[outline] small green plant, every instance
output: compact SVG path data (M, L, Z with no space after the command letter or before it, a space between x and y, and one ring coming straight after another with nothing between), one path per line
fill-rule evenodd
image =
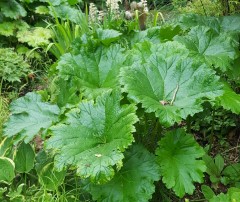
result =
M6 85L10 83L17 83L15 82L21 83L21 80L25 79L26 80L28 76L28 74L32 73L31 68L30 70L30 65L24 60L23 56L20 55L16 53L13 49L9 48L0 48L0 71L1 85L2 89L4 86L6 89Z

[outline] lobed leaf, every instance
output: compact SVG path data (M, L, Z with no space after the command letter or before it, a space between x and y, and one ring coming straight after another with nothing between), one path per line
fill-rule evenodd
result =
M35 27L29 30L25 29L27 30L18 31L17 35L18 41L22 42L23 43L27 43L28 45L33 47L44 46L48 45L50 43L49 40L52 36L51 30L47 29L48 28L39 27Z
M20 135L20 139L23 139L27 143L33 139L36 134L42 129L47 129L51 126L53 122L57 121L60 110L57 105L53 105L41 101L41 96L35 93L29 93L25 96L20 98L11 103L10 110L12 114L9 119L6 123L4 129L4 135L10 137L16 135Z
M26 10L22 6L21 4L14 0L10 0L6 1L1 1L0 4L0 10L2 14L6 17L12 18L13 19L17 19L23 17L25 17L27 14Z
M210 65L213 65L218 68L219 67L222 71L226 71L227 69L231 69L233 62L238 56L238 45L233 38L228 35L224 33L220 35L211 29L207 27L201 26L193 27L187 36L177 36L173 39L185 45L190 52L190 56L194 57L198 60L206 62Z
M190 29L193 27L200 26L204 26L213 29L216 33L227 32L225 33L235 32L239 33L240 27L240 22L239 24L240 18L240 16L238 15L227 16L215 17L209 16L205 16L194 14L186 14L180 16L178 24L184 29Z
M200 147L194 139L192 135L188 134L187 135L183 129L179 129L172 131L168 132L159 142L159 146L156 151L157 159L160 166L160 172L162 176L162 180L166 185L168 189L172 188L178 197L183 197L185 193L192 194L195 188L193 182L203 182L204 173L206 170L206 166L203 160L197 160L202 157L205 153L202 147Z
M154 181L158 181L160 177L159 168L155 160L155 156L150 153L142 146L136 145L130 149L125 152L124 157L123 166L120 171L117 172L112 180L102 185L98 185L90 184L87 188L93 196L93 199L99 201L103 202L110 201L138 202L148 202L155 190Z
M155 115L160 118L160 123L166 126L170 126L191 114L192 115L202 110L201 102L204 102L204 98L212 99L223 94L221 90L222 86L218 81L218 78L213 70L209 69L206 65L198 63L187 57L188 54L182 46L175 42L170 42L160 45L155 45L145 42L141 45L147 44L149 48L145 56L140 50L135 48L135 53L138 57L134 56L128 68L123 68L121 72L121 82L124 86L123 91L128 93L129 98L133 99L136 103L141 103L147 112L155 112Z
M138 120L135 114L136 108L134 105L120 106L121 95L117 92L109 93L109 92L97 97L95 104L93 101L87 101L80 103L77 109L73 109L68 113L66 122L65 124L61 124L51 127L52 133L52 137L47 142L47 148L55 148L58 152L55 158L55 165L60 170L67 165L71 165L77 168L77 173L83 178L89 178L95 183L104 183L110 180L114 175L114 170L113 166L121 167L124 151L134 140L132 133L135 131L133 124Z
M113 45L109 47L105 47L101 46L94 53L83 50L77 55L73 55L69 53L62 56L57 68L59 69L59 73L61 77L66 80L76 80L79 84L80 89L83 91L83 95L89 98L95 98L99 95L106 91L120 87L118 76L119 76L120 68L122 67L126 57L123 53L123 49L118 45Z

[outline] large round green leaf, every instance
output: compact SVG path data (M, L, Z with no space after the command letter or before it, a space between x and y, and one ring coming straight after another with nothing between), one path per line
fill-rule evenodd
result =
M239 56L238 49L238 43L234 40L238 40L237 38L235 39L232 36L225 33L221 33L220 35L213 30L207 27L202 26L198 26L191 29L187 36L176 36L175 39L185 45L188 50L190 50L191 56L196 58L196 60L200 60L221 69L222 71L226 71L227 69L231 69L234 60Z
M76 80L79 82L79 88L83 91L83 95L89 98L96 98L97 95L100 95L107 90L116 88L120 86L118 76L119 76L120 68L122 67L126 57L122 52L123 50L120 45L113 45L109 47L100 46L94 53L82 49L78 55L73 55L69 53L62 56L58 64L59 73L61 77L65 79Z
M116 92L111 93L105 93L97 98L95 103L92 101L86 101L79 104L79 108L70 111L65 124L59 124L51 128L52 132L52 137L47 142L47 148L53 148L58 152L55 158L55 165L60 169L69 164L77 167L77 171L80 176L84 178L90 177L93 182L102 183L110 180L114 174L113 166L115 165L119 168L122 164L123 154L124 150L134 141L132 133L135 131L133 124L138 120L135 114L136 107L134 105L120 106L121 94Z
M0 157L0 181L9 182L11 182L15 176L14 169L15 169L15 165L13 161L10 159L6 157Z
M156 116L159 117L161 123L166 126L170 126L191 114L192 115L202 110L201 103L205 101L205 98L212 99L222 94L222 85L218 82L218 78L213 70L202 64L196 62L187 57L187 52L182 46L175 42L170 42L160 45L146 44L146 42L141 45L148 45L149 49L147 58L139 49L135 48L135 53L138 57L134 56L133 61L130 67L122 69L121 76L122 83L124 86L124 91L128 93L128 96L136 102L141 103L147 112L155 112Z
M205 153L202 147L200 147L194 139L192 135L188 134L182 129L172 131L168 132L165 137L160 140L159 145L156 151L157 158L160 166L161 175L163 176L162 181L166 184L167 188L173 188L174 192L180 197L183 197L185 193L192 194L195 188L192 182L203 182L204 173L206 170L206 166L203 160L199 160Z
M35 93L29 93L24 96L18 99L11 103L10 108L12 114L10 118L6 124L5 123L4 134L6 136L11 137L15 135L20 134L20 139L24 139L26 143L32 140L37 133L42 129L46 129L51 126L53 122L58 120L58 114L61 112L57 105L52 105L48 103L42 102L41 96Z
M34 167L35 153L31 145L29 144L25 144L23 141L20 146L17 149L15 153L14 159L16 170L17 171L21 173L26 173L28 172Z
M148 202L155 190L154 181L158 181L160 177L159 167L156 163L154 155L150 154L143 146L137 145L138 146L133 146L130 150L126 151L125 156L121 170L115 174L114 178L109 182L103 185L90 184L87 188L93 196L94 199L100 202L114 201L119 202Z

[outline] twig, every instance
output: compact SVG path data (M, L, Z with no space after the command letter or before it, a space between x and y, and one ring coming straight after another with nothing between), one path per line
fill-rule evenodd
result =
M221 153L223 154L227 153L233 150L240 148L240 145L237 146L232 148L231 148Z

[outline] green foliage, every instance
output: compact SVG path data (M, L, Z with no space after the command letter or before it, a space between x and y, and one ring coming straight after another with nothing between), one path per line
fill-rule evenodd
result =
M57 148L59 151L55 157L55 164L58 169L62 169L66 165L76 166L78 174L83 178L88 178L89 176L92 182L99 183L103 183L109 181L114 175L114 170L112 166L116 166L119 170L122 165L122 160L124 157L122 153L134 140L131 133L135 131L133 124L138 120L134 113L136 109L133 105L122 107L119 104L121 97L119 93L113 91L112 96L110 93L106 93L96 99L96 103L95 104L91 101L80 103L77 109L71 110L67 115L66 124L59 124L51 128L52 136L47 142L47 148ZM79 144L78 148L75 147ZM63 137L62 134L66 134Z
M14 170L15 166L14 162L9 158L5 157L0 157L0 182L10 183L13 179L15 176Z
M233 186L239 186L240 180L239 174L240 170L240 165L239 163L235 163L235 164L228 165L223 171L223 173L222 171L223 176L221 180L222 183L226 185L229 184Z
M223 10L221 6L221 4L219 0L194 0L192 1L187 3L185 7L180 7L179 10L182 13L194 13L203 15L214 16L221 16L223 12Z
M24 8L21 4L14 0L4 0L0 2L0 8L1 14L2 14L6 17L7 17L17 20L15 19L19 19L21 17L25 17L27 14L26 10Z
M20 135L18 139L23 139L27 143L32 140L35 135L37 135L40 130L46 130L54 122L58 120L58 115L60 112L59 108L55 105L50 105L52 104L41 102L41 96L35 93L29 93L24 97L20 98L15 101L11 103L10 108L12 115L9 120L6 124L4 129L4 133L9 137L16 135Z
M62 79L63 78L56 78L52 84L51 87L50 92L51 90L51 101L57 104L60 108L65 106L72 105L79 103L81 100L81 95L78 90L78 88L75 82Z
M39 181L42 186L44 186L45 189L55 191L53 190L57 190L60 185L62 184L66 174L66 171L64 170L60 171L56 171L54 168L54 166L53 162L45 163L47 162L38 162L37 173L38 173ZM42 164L41 165L41 166L38 165Z
M70 53L63 55L61 59L58 64L57 69L59 69L59 73L60 77L66 80L71 80L77 82L80 89L85 97L90 98L96 98L96 96L101 94L107 90L115 89L116 88L120 88L119 78L120 69L125 60L126 56L123 54L123 50L120 45L113 45L109 47L99 46L95 52L90 52L86 50L79 51L80 53L76 55L70 54Z
M69 21L63 21L59 22L57 18L56 20L56 24L49 26L52 30L53 36L53 43L50 43L47 48L55 57L59 59L63 54L69 52L73 42L74 42L76 38L80 37L83 34L88 31L88 27L86 17L82 15L81 22L79 25L74 24Z
M26 78L29 73L31 73L30 67L28 63L24 60L22 56L13 51L13 49L9 48L0 48L0 78L5 82L21 82L21 79Z
M122 34L119 32L114 30L104 29L105 30L101 29L97 29L96 31L97 39L101 40L99 41L101 42L105 45L107 46L111 44L112 42L117 41Z
M217 17L210 17L193 14L189 14L191 15L181 15L181 17L179 19L179 23L181 27L185 29L189 29L196 26L203 26L211 28L213 30L218 33L223 33L221 32L230 33L239 33L239 23L240 17L239 15L233 16L227 16Z
M1 23L0 24L0 35L7 36L12 36L14 34L15 24L16 23L10 22L3 22Z
M222 173L224 166L224 160L222 156L218 154L214 159L207 155L204 156L203 159L207 167L206 173L207 172L209 174L211 182L214 183L219 183L221 178Z
M161 123L166 126L170 126L176 122L181 121L181 118L185 118L189 115L192 115L202 110L201 104L204 99L200 99L207 96L210 100L221 95L221 85L218 81L217 77L214 76L214 72L205 65L196 62L187 57L187 52L178 43L174 42L175 43L167 43L162 45L142 44L143 46L147 45L149 49L147 53L141 57L141 53L138 53L139 57L132 62L131 67L123 69L121 76L122 78L122 82L125 86L123 91L129 93L129 97L138 103L142 103L147 112L155 112L156 116L159 117ZM175 52L174 56L171 55Z
M49 29L40 27L34 27L34 28L30 30L26 30L20 31L17 33L17 37L19 41L19 42L26 43L30 46L35 47L42 46L46 46L50 43L49 40L51 37L51 31Z
M190 50L190 54L198 60L205 62L210 65L214 65L216 68L220 68L224 73L227 69L231 69L231 63L233 63L233 60L237 58L238 54L237 50L238 48L238 44L234 42L233 38L227 35L223 34L219 35L209 28L201 26L199 26L191 29L187 36L177 36L175 39L186 46L186 48Z
M224 123L230 119L226 126L234 120L227 115L222 107L237 114L239 82L232 77L239 60L238 25L228 26L231 22L237 23L238 18L219 18L195 17L190 22L186 20L176 25L167 25L148 29L142 32L137 31L122 19L104 21L102 25L89 27L87 23L87 16L80 12L78 20L77 13L68 5L78 3L74 1L62 1L56 0L51 2L51 14L55 16L56 27L52 26L55 39L47 48L59 59L51 69L54 78L45 79L46 83L52 81L49 89L41 90L39 94L32 92L12 102L10 107L11 115L5 126L4 133L5 138L0 146L0 158L15 159L16 169L11 164L14 175L8 179L3 178L8 182L14 181L7 190L1 185L0 196L7 200L28 200L28 192L35 196L33 201L86 201L91 199L98 201L150 201L169 201L181 198L186 194L192 195L195 189L195 183L204 184L204 177L209 175L212 182L227 186L239 186L238 165L224 165L225 159L218 154L214 159L205 155L203 148L196 142L195 137L201 140L209 139L190 125L197 124L202 114L201 121L210 129L211 135L210 144L218 142L217 135L213 133L224 128L221 124L215 125L215 117L219 115L217 121ZM239 191L231 187L226 194L215 195L209 187L203 186L203 191L209 201L233 200L239 197ZM69 21L58 21L61 16ZM28 50L19 48L19 54ZM32 141L37 147L33 152ZM25 158L27 153L31 154L29 159ZM194 136L190 134L190 130L194 130ZM20 146L16 143L25 141ZM31 0L23 2L31 4ZM75 24L79 20L84 23ZM12 152L17 148L16 155Z
M51 5L50 10L50 14L55 17L59 18L63 20L70 20L70 21L75 23L80 24L81 22L82 15L84 15L80 10L69 6L70 5L65 4L61 4L53 7Z
M7 99L4 97L0 95L0 141L2 138L2 131L3 123L7 120L9 112L8 109L8 99ZM1 85L0 87L0 93L1 91ZM1 157L1 153L0 151L0 155Z
M240 95L234 92L228 84L225 84L224 87L224 94L220 97L216 100L218 100L220 105L223 106L224 109L231 110L233 113L240 114L240 108L239 110L240 100Z
M12 138L9 138L5 137L5 138L1 140L0 149L0 156L8 156L9 150L11 150L12 140Z
M153 182L159 180L160 176L159 172L159 168L156 163L154 155L149 153L145 148L139 145L134 145L133 147L125 152L125 156L121 170L117 172L112 180L106 184L100 185L88 184L87 188L92 194L94 199L98 201L112 201L141 202L148 201L155 190Z
M238 202L238 201L240 197L240 189L233 187L229 188L227 193L226 194L222 193L215 195L213 191L207 186L203 186L202 189L204 195L209 201L210 202Z
M49 157L47 153L43 151L39 152L36 158L36 163L35 167L38 175L40 184L43 186L48 190L53 190L51 191L57 190L60 185L62 184L66 174L66 170L58 171L54 169L53 159Z
M166 133L166 136L161 139L159 143L159 146L156 151L157 159L160 166L160 172L163 178L163 182L166 184L167 188L173 188L173 189L177 196L183 197L185 193L192 194L195 188L192 182L203 182L203 173L207 170L204 161L198 159L204 155L204 150L198 145L194 139L190 134L186 134L181 128L177 130Z
M201 188L203 194L206 199L209 200L215 196L215 194L211 188L205 185L202 185Z
M33 149L31 145L29 144L25 144L23 141L17 149L14 156L15 169L20 173L26 173L30 171L34 166L35 154Z

